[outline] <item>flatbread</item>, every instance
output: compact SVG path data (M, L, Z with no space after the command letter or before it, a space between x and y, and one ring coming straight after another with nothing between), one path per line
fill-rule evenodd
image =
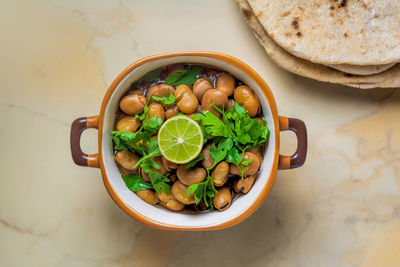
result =
M376 65L400 62L400 0L360 0L356 1L340 0L247 0L263 27L276 43L295 56L315 63L328 64Z
M383 72L397 64L395 63L388 63L390 64L378 65L366 65L362 66L358 65L340 64L338 65L328 64L326 65L337 70L351 74L358 75L370 75Z
M321 81L342 84L363 89L379 87L400 87L400 64L397 65L382 73L368 76L358 76L344 73L321 64L314 63L294 56L278 45L272 40L258 21L253 11L246 0L236 0L236 1L240 8L246 21L252 29L257 38L264 47L271 59L282 68L293 73L306 77Z

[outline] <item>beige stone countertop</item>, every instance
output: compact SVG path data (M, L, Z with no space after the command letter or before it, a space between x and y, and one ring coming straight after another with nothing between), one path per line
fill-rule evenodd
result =
M362 90L305 79L282 70L270 60L244 21L234 2L229 0L109 1L64 1L60 0L36 1L19 1L5 0L0 11L0 146L0 266L114 266L248 266L400 266L400 91L392 89ZM245 61L268 82L276 99L280 115L299 118L306 122L309 137L308 158L303 168L278 172L274 187L262 206L248 219L236 226L223 230L204 232L185 232L165 231L149 228L132 219L116 206L105 190L99 169L78 167L72 162L69 144L70 124L77 117L98 114L102 98L108 86L120 71L135 60L156 53L198 50L216 51L226 53ZM84 152L97 153L97 130L85 131L82 141ZM296 141L293 133L281 133L281 154L290 154L295 149Z

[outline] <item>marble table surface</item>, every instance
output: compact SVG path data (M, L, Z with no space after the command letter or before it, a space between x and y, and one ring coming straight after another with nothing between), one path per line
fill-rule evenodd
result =
M0 12L0 144L2 148L0 158L0 266L283 266L400 266L400 91L393 89L362 90L314 81L291 74L281 69L270 60L247 26L234 2L230 0L86 1L72 0L20 1L4 0ZM218 51L232 55L248 63L268 82L274 94L281 115L303 119L307 123L309 138L308 159L302 168L278 172L274 187L262 206L247 220L229 229L206 232L179 232L151 229L133 220L117 207L106 192L98 169L78 167L72 163L69 145L70 123L77 117L97 114L105 91L116 75L134 60L157 53L193 50ZM83 150L89 153L97 153L96 130L88 130L83 137ZM291 154L297 145L293 133L282 133L281 154Z

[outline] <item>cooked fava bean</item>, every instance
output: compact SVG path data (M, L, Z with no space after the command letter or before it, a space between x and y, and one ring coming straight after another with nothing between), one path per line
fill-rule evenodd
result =
M174 96L176 100L179 110L186 114L193 113L196 109L198 105L198 100L196 96L193 93L191 89L188 85L182 85L178 86L175 91Z
M187 186L183 184L178 180L176 180L173 185L171 189L172 194L175 199L184 204L187 205L195 203L195 201L194 196L192 192L190 193L188 198L186 198L186 194L188 186Z
M168 107L165 112L165 116L167 120L168 119L172 117L177 115L179 112L179 108L175 105L171 105L173 106Z
M185 205L175 199L174 198L172 194L173 193L167 194L163 192L160 194L156 193L157 196L160 201L162 202L163 206L167 207L169 209L176 211L182 210L183 209Z
M261 164L263 160L261 154L261 147L254 147L256 148L251 148L246 150L246 152L250 152L255 154L258 158Z
M204 181L204 180L206 176L206 170L203 168L199 168L191 167L187 168L186 165L179 165L177 169L177 176L180 181L184 184L189 186L189 185L197 183Z
M206 75L210 77L211 76L215 76L219 73L216 69L210 68L206 68L204 71Z
M116 127L117 129L117 131L128 131L135 132L139 129L141 125L141 121L138 119L132 116L123 116L118 122Z
M204 157L204 160L202 160L202 164L204 168L211 168L213 166L214 162L212 158L209 153L210 147L211 149L211 144L207 144L203 149L202 152L201 152Z
M244 157L245 161L247 159L252 159L252 161L250 164L245 167L244 173L244 177L248 177L247 176L256 174L259 168L261 163L258 156L256 154L249 152L245 152ZM241 175L239 168L236 165L232 164L230 166L230 173L236 175Z
M221 211L228 209L231 203L231 200L232 198L230 190L226 187L221 187L223 188L218 189L218 193L214 196L213 200L213 204L215 208Z
M164 202L168 202L169 200L173 199L173 197L171 193L169 194L165 194L167 193L163 192L160 194L156 192L157 197L160 201Z
M157 103L151 103L153 104L149 104L148 109L148 113L147 113L149 118L153 116L154 116L161 119L163 122L165 118L165 113L164 109L162 105Z
M252 159L253 161L248 165L247 165L245 170L244 173L245 176L252 175L256 174L260 166L261 162L259 158L256 154L249 152L245 152L244 159Z
M204 93L202 100L202 111L206 110L210 111L216 115L216 116L221 117L221 115L213 106L212 108L212 104L216 105L219 108L226 107L228 103L228 97L225 93L218 89L210 89Z
M205 78L200 78L196 80L196 81L193 85L193 92L200 102L202 101L202 98L205 92L208 90L212 89L213 87L209 79Z
M120 100L119 106L120 104L120 109L125 113L130 115L134 115L143 113L145 105L146 105L146 99L144 96L136 95L128 95L124 97Z
M258 98L254 93L249 87L245 85L241 85L236 88L234 92L234 99L237 103L245 108L247 112L250 117L254 117L259 112L260 108L260 104Z
M124 168L128 170L136 170L138 169L133 167L138 161L138 157L134 154L128 151L122 150L116 153L114 157L114 160Z
M132 89L128 91L128 95L136 95L134 94L144 96L144 90L138 89Z
M227 162L223 161L216 165L211 174L212 179L215 186L219 187L224 185L228 178L229 169L229 165Z
M169 201L165 203L167 208L174 211L179 211L181 210L186 206L180 202L179 201L175 199L173 199L169 200Z
M230 74L226 73L222 73L217 77L216 84L216 88L224 92L227 96L231 96L233 93L235 86L235 79Z
M256 178L256 175L251 175L247 177L246 177L243 179L237 179L234 184L234 188L235 192L239 193L243 193L245 194L249 192L249 191L252 187Z
M174 87L168 84L162 83L161 84L157 84L152 86L148 89L146 94L146 98L148 98L151 96L149 95L160 97L165 97L169 96L170 91L173 95L174 93Z
M156 204L158 202L155 194L153 190L148 189L146 190L136 191L136 193L141 199L150 204Z
M175 163L171 162L167 160L163 157L161 157L163 166L168 172L173 170L177 168L179 166Z

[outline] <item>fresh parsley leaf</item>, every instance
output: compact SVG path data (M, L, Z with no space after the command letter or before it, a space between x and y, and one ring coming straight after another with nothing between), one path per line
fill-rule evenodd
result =
M144 108L144 112L141 114L137 114L136 113L135 118L137 118L143 121L145 118L147 114L148 109L148 105L146 104Z
M115 144L114 149L119 150L128 150L132 152L137 152L141 154L143 154L143 147L138 146L136 143L142 138L139 133L135 133L128 131L112 131L114 144Z
M152 97L152 95L151 93L148 99L144 108L144 110L142 114L137 114L136 113L135 118L137 118L143 121L144 120L147 118L148 106L149 103ZM142 126L143 128L143 124L142 122ZM142 129L141 127L139 131Z
M234 147L228 151L227 156L225 160L230 163L232 163L238 166L240 163L242 158L241 157L240 153L236 147Z
M135 174L128 176L121 175L121 176L127 187L129 189L134 192L149 189L153 189L153 186L150 184L146 182L139 176Z
M215 115L211 112L206 110L207 111L203 111L203 114L198 113L193 116L194 121L195 120L201 120L201 125L202 125L206 135L219 136L227 137L231 137L231 135L227 126Z
M114 145L114 149L117 150L129 150L129 146L125 140L118 135L122 134L120 132L117 136L117 131L112 131L113 135L112 140L113 138Z
M186 167L187 168L192 167L198 162L204 160L204 158L203 153L202 155L201 153L197 156L191 161L185 165Z
M135 167L136 169L136 165L140 166L147 174L152 168L158 170L161 168L155 161L153 158L154 157L159 156L159 154L157 153L152 153L148 155L140 159L140 160L139 164L136 164Z
M245 166L247 166L254 160L252 159L247 159L241 162L241 164Z
M227 155L229 150L233 147L233 139L229 138L225 138L218 142L218 146L215 145L215 143L212 144L210 149L209 152L210 155L214 162L212 168L218 164L220 162L225 159Z
M152 170L151 169L148 173L149 177L154 188L156 192L160 194L163 192L166 194L170 194L171 193L170 189L170 185L166 183L170 182L170 179L167 177Z
M146 142L145 146L147 151L143 152L143 157L134 165L134 169L135 168L139 166L145 170L150 170L151 168L160 169L160 167L152 158L157 156L161 156L161 153L158 146L156 138L151 138L150 140Z
M154 116L146 119L142 124L141 128L137 132L123 131L112 131L114 144L115 144L114 148L117 150L129 150L132 152L137 152L140 154L144 155L145 149L143 145L137 144L140 140L143 143L145 143L153 137L158 131L162 123L161 119Z
M156 81L160 78L161 70L162 69L158 69L151 71L145 74L145 76L141 79L144 81Z
M182 84L191 85L196 81L196 77L201 73L202 69L202 67L198 66L192 66L186 69L177 71L173 73L166 78L166 83L169 84L177 86Z
M169 75L166 79L166 83L168 84L177 85L174 83L176 83L187 73L187 69L183 69L185 70L180 70L176 71Z
M238 168L241 174L241 177L243 180L244 176L244 172L246 168L246 167L254 160L250 159L243 160L243 155L240 154L239 150L235 147L232 148L232 149L228 151L228 154L225 160L226 160L226 162L235 164Z
M157 138L151 138L147 141L141 146L145 148L145 150L142 157L140 159L134 166L135 168L139 166L143 169L144 172L148 174L153 188L159 193L164 192L169 195L170 191L170 187L167 183L170 181L168 177L160 174L154 170L160 170L160 167L154 159L154 157L161 156L157 141Z
M242 151L248 148L255 147L259 146L266 141L269 135L269 131L268 126L261 123L256 119L251 118L247 113L245 109L241 106L238 103L234 102L234 109L222 110L214 105L212 106L219 112L223 115L223 123L228 129L227 131L234 140L237 147Z
M170 91L168 96L166 97L162 97L152 96L152 97L155 101L160 102L165 105L169 105L175 103L175 101L176 101L174 96L171 91Z
M186 194L186 198L189 198L190 193L193 193L195 200L196 206L202 200L206 190L207 184L207 179L206 181L190 185L187 190Z
M238 114L240 115L238 116L244 116L248 115L244 107L243 107L236 102L234 102L234 111Z
M147 143L147 145L146 143L149 152L153 152L154 151L159 150L158 143L158 142L157 138L151 138Z
M205 181L198 183L190 185L187 189L186 196L188 198L190 193L193 193L195 199L196 205L203 199L204 203L205 203L206 207L210 207L213 211L212 197L213 198L218 191L215 188L213 184L213 180L209 174L209 170L207 168L207 177Z
M148 132L152 136L157 133L157 132L161 126L163 121L162 120L162 119L155 116L153 116L142 122L144 123L143 132Z

